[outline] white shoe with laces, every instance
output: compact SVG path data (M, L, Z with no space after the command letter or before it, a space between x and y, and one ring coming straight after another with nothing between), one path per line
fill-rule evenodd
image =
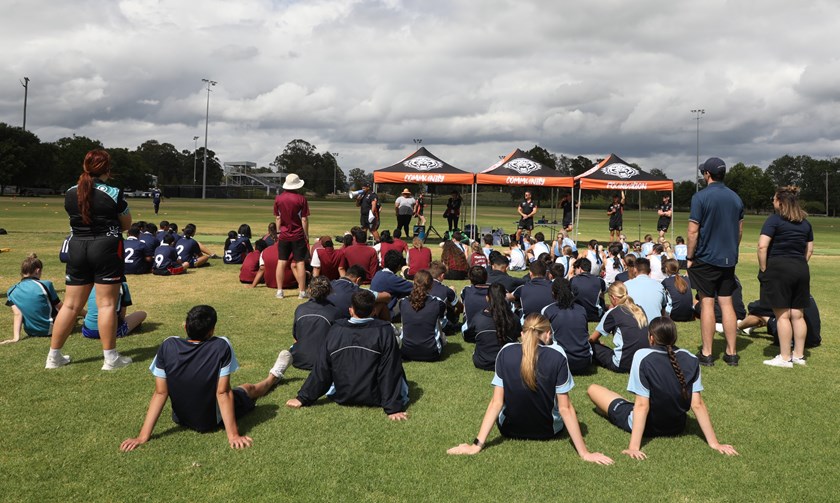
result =
M68 365L71 361L71 356L60 355L57 359L49 355L46 361L45 369L56 369Z
M770 360L763 361L763 364L770 366L784 368L793 368L793 363L789 360L784 360L781 355L777 355L777 356Z
M792 356L791 362L794 364L798 365L805 366L807 365L806 361L804 357L798 357Z
M282 379L286 370L291 364L293 360L293 356L290 352L286 350L282 350L279 354L276 360L274 365L269 372L275 377L279 380Z
M716 323L715 326L715 332L720 333L724 333L724 329L722 323Z
M275 297L279 299L283 299L284 297L284 293L282 290L278 290L275 295Z
M120 355L113 360L105 360L101 370L114 370L122 368L127 366L134 361L129 357Z

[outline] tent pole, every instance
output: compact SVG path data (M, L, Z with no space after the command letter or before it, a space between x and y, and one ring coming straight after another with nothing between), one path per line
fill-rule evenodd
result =
M671 209L672 213L671 220L671 224L670 228L671 234L671 243L674 243L674 214L673 216L674 210L674 194L673 185L672 185L670 202L671 200Z
M574 239L576 244L577 244L578 238L580 233L579 231L580 211L578 211L577 216L577 222L574 229L575 235ZM578 201L580 202L581 200L582 192L582 188L583 187L579 186L579 196Z
M638 216L639 216L638 229L639 240L641 241L641 237L642 217L642 203L641 196L642 192L641 190L637 192L639 197L638 202L638 207L639 211Z

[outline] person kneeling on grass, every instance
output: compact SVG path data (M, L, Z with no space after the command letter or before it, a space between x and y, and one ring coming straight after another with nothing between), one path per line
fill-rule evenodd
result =
M719 452L730 456L739 454L732 446L718 443L706 406L701 396L702 386L699 362L691 352L676 347L677 335L677 325L668 317L659 317L650 322L649 337L650 348L639 350L634 356L627 389L636 395L635 403L629 402L616 393L602 386L594 384L588 388L588 395L600 412L608 417L610 422L631 434L630 445L622 453L634 459L646 459L646 454L641 451L642 437L673 436L682 434L685 429L688 408L692 409L709 446Z
M580 457L586 461L607 465L613 463L612 459L601 453L590 453L585 444L574 408L568 395L574 384L563 350L558 346L552 344L550 323L544 316L534 313L526 317L521 336L523 342L506 344L497 355L495 375L492 382L494 389L492 398L484 416L478 435L471 444L465 443L447 450L449 454L476 454L482 450L495 422L503 436L511 438L545 440L555 438L565 426Z
M408 388L394 327L388 322L371 318L376 298L370 291L362 290L353 294L350 310L350 319L337 320L331 327L326 339L326 347L321 351L313 369L295 398L288 400L286 405L294 409L310 405L324 395L341 405L381 406L392 421L407 420L406 408L409 401Z
M170 394L172 399L172 418L175 423L199 432L213 431L224 425L231 448L239 449L251 446L253 441L250 437L240 435L236 419L255 409L255 401L273 388L282 378L293 357L288 351L281 351L265 379L255 384L243 384L232 390L230 386L230 374L239 369L239 364L228 338L214 336L217 314L212 306L200 305L192 308L187 315L185 325L187 338L169 337L161 345L150 367L155 379L155 390L138 437L124 440L120 446L120 451L130 451L149 440L157 421Z

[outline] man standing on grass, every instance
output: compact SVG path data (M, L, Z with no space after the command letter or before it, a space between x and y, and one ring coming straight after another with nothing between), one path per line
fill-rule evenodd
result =
M356 205L360 207L360 225L362 229L370 231L375 241L378 242L380 241L378 229L380 225L380 217L379 213L380 207L377 194L371 190L370 182L363 182L362 187L363 192L356 198Z
M701 331L702 347L697 357L701 365L714 366L712 347L715 325L714 305L716 296L720 307L726 343L726 348L723 359L729 366L737 366L739 361L736 348L736 317L731 296L736 288L735 268L738 260L740 242L743 228L744 206L740 197L723 183L726 171L725 162L713 156L698 167L708 186L692 197L688 227L687 258L688 271L691 285L698 290L701 306Z
M275 298L284 298L282 287L286 266L291 255L295 261L291 269L298 283L299 293L298 298L307 299L305 278L306 274L305 265L308 252L308 217L310 213L306 198L296 192L304 186L304 181L296 174L292 173L287 176L282 187L285 192L275 197L274 210L275 220L278 233L277 241L278 253L278 265L276 270L277 290Z

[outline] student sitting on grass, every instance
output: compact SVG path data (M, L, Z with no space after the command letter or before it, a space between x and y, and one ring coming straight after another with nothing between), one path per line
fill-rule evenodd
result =
M592 349L596 362L605 368L614 372L625 373L630 371L634 355L638 350L647 347L648 321L642 308L634 303L623 283L617 282L609 287L608 294L612 307L603 317L589 338ZM600 342L601 336L613 334L613 350Z
M718 443L707 408L701 396L702 386L700 368L697 358L689 351L676 347L677 335L677 326L669 317L659 317L651 322L648 340L650 347L638 351L634 357L627 389L636 395L635 403L629 402L619 395L602 386L594 384L588 388L588 395L599 411L608 417L610 422L631 434L629 447L621 453L640 460L647 458L646 454L641 451L643 437L676 436L685 432L687 410L692 409L709 446L719 452L730 456L739 454L733 446Z
M592 362L592 349L589 343L588 326L585 309L574 301L576 296L572 290L570 282L564 278L556 278L552 284L552 293L554 302L544 307L540 313L550 321L552 329L552 336L555 343L562 347L568 360L570 372L574 375L584 373L590 370Z
M574 408L567 393L575 386L565 357L559 347L551 344L551 329L549 321L537 313L527 316L521 335L523 342L506 344L497 355L495 373L492 383L494 387L492 398L483 418L478 434L473 442L461 444L448 450L449 454L476 454L482 450L494 425L498 425L500 433L507 438L547 440L557 437L565 426L580 458L586 461L607 465L613 463L612 459L600 453L590 453L585 444Z
M475 316L482 312L489 305L487 299L489 286L486 281L488 277L486 268L481 266L472 266L467 273L471 284L463 288L460 296L464 309L464 322L461 327L462 334L465 342L475 342Z
M331 282L331 292L328 298L329 302L336 306L336 319L346 319L350 317L349 310L352 303L352 295L358 291L364 290L359 286L365 281L366 271L362 266L358 265L348 267L343 277ZM388 306L392 296L387 292L377 292L371 291L376 297L376 303L372 316L375 318L390 321L390 313Z
M218 313L211 306L201 305L192 308L187 315L185 325L187 338L171 337L164 339L149 369L155 377L155 390L138 437L127 439L120 444L120 451L130 451L148 441L167 400L171 394L172 418L175 423L198 432L213 431L224 425L230 447L237 449L250 447L253 441L250 437L239 435L237 420L254 409L256 400L266 394L280 381L292 358L288 351L281 351L268 376L257 384L243 384L231 390L230 375L240 367L228 338L214 336Z
M20 340L21 328L31 337L51 337L54 319L62 305L51 281L40 279L42 272L43 264L36 254L32 253L21 263L21 281L11 287L7 292L7 298L6 305L11 307L13 312L13 337L0 343L1 344L13 343Z
M183 236L176 241L175 248L178 254L178 259L182 264L185 269L200 267L206 264L210 257L209 253L204 253L201 244L194 239L196 228L195 224L189 223L183 228Z
M269 245L262 239L258 239L255 243L255 250L249 253L245 258L240 269L239 277L240 283L253 286L254 283L260 270L260 258L262 253ZM263 281L262 276L257 283L258 284Z
M476 368L491 371L495 370L496 358L499 352L504 345L512 342L516 342L522 330L520 320L512 311L512 307L507 298L507 293L503 286L497 283L485 290L487 307L473 317L475 349L473 355L473 363Z
M359 291L353 294L349 320L337 320L332 326L327 336L325 349L321 351L313 369L296 397L287 401L287 407L296 408L310 405L324 395L341 405L382 406L389 419L397 421L408 419L405 411L409 401L408 388L394 327L388 322L371 318L376 299L370 291Z
M679 265L677 260L673 259L667 259L664 263L665 272L667 277L661 282L666 292L666 312L672 320L679 322L694 321L694 301L690 285L688 278L679 274Z
M446 337L442 331L441 322L446 312L446 306L444 302L430 295L433 281L430 271L419 271L414 278L413 288L409 296L399 301L399 309L402 319L402 329L400 334L401 346L401 353L404 360L433 361L439 358L446 343Z
M244 260L245 256L253 250L253 247L250 240L251 238L251 227L247 224L243 224L239 227L236 239L230 243L229 247L225 251L223 262L226 264L241 264Z
M123 248L124 274L130 275L150 273L151 265L153 249L149 249L147 245L139 239L143 228L137 223L133 223L127 232L127 236L123 243Z
M370 283L370 288L375 291L380 292L386 292L390 294L392 299L388 306L393 317L400 312L394 309L400 299L406 297L412 292L414 285L407 280L397 275L400 271L404 262L403 257L396 250L391 250L384 256L384 268L376 272Z
M120 338L128 335L142 323L146 318L148 314L144 311L136 311L126 316L126 311L128 306L132 305L132 300L129 288L127 283L124 280L121 285L116 307L117 317L117 326L116 337ZM87 313L85 316L82 328L82 335L87 338L94 339L100 339L98 327L98 307L96 301L96 292L94 288L90 294L87 304Z
M290 349L293 357L295 367L300 369L311 370L326 342L327 333L337 317L336 307L328 300L331 290L330 280L323 276L317 276L311 282L308 289L309 300L301 304L296 308L292 333L295 342Z
M463 311L463 305L454 290L443 283L447 270L446 266L441 261L433 261L427 270L431 274L433 281L430 292L431 296L436 298L446 304L446 315L442 320L441 325L447 335L450 335L458 332L458 322L460 315Z
M152 274L164 276L184 274L185 270L182 264L178 260L177 250L173 246L175 242L175 235L172 233L166 233L163 238L163 243L154 251L154 264L152 270Z

